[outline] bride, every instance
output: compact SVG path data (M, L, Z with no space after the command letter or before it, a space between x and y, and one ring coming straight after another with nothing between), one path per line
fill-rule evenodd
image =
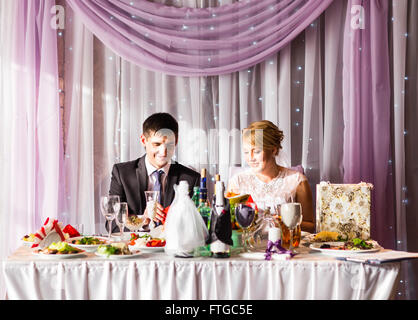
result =
M284 137L283 132L275 125L271 121L263 120L251 123L249 127L243 130L243 149L245 161L250 167L250 169L235 175L230 179L228 186L228 191L237 194L250 194L253 199L256 203L263 203L271 206L282 203L291 202L299 202L302 206L303 221L301 226L302 230L313 233L315 228L313 216L312 193L306 176L298 171L283 167L276 163L276 157L282 147L281 143Z

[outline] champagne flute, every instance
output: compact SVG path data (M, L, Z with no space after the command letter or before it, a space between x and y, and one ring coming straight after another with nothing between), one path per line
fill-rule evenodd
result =
M255 216L255 208L252 207L244 204L238 204L235 208L235 214L236 220L240 226L243 230L242 240L244 251L245 252L249 251L248 250L247 244L248 232L249 227L251 226L254 220Z
M294 251L293 242L293 234L295 229L301 224L302 220L302 207L300 203L286 203L281 205L280 206L280 212L281 220L286 227L289 228L290 235L290 239L289 250Z
M100 200L100 205L101 211L103 215L106 219L108 223L109 233L108 238L109 242L111 240L112 226L112 222L115 218L120 209L120 200L119 196L111 195L109 196L102 196Z
M121 202L120 205L120 209L118 213L116 214L116 218L115 220L120 230L120 236L121 240L123 240L124 234L124 230L126 222L126 217L124 216L128 214L128 204L125 202Z

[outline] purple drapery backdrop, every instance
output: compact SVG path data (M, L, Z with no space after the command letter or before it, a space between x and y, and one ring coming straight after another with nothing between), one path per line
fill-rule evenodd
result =
M211 8L177 8L147 1L113 0L67 0L67 2L88 28L92 32L107 46L123 58L147 69L173 75L188 76L204 76L226 74L245 69L261 62L288 44L325 10L333 0L256 0L242 1Z
M391 176L389 175L390 141L390 74L388 32L388 1L384 0L363 1L359 0L349 0L345 26L344 45L343 88L343 108L345 129L344 134L344 153L343 162L345 183L358 183L362 181L373 183L374 187L372 196L371 237L387 248L395 248L395 217L393 205L392 186ZM350 8L356 5L361 5L364 9L364 28L357 28L355 23L351 24L355 15L350 15Z
M56 12L50 13L55 6L55 0L17 0L15 16L15 24L11 27L15 35L13 43L13 57L14 73L12 77L14 91L12 95L14 102L14 106L3 106L14 108L13 130L10 134L14 146L10 157L13 164L12 169L12 180L10 184L10 191L12 199L11 208L14 218L12 226L16 226L20 231L16 233L16 238L23 232L33 231L41 225L47 217L59 218L60 202L62 196L61 187L62 169L59 165L63 163L58 83L57 30L53 28L51 22Z

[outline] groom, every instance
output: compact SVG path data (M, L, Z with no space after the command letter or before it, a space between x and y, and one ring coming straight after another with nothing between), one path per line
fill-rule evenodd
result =
M118 195L121 202L127 202L129 213L140 215L145 214L148 218L146 207L145 191L150 191L155 190L160 191L160 198L157 205L157 210L154 218L154 222L161 223L165 220L165 214L162 210L172 203L174 196L174 192L173 185L177 184L182 180L186 180L190 188L190 196L194 186L199 186L200 175L196 172L178 163L171 160L178 141L178 122L169 113L155 113L146 119L143 125L143 131L140 140L146 151L145 155L135 160L122 163L118 163L113 166L109 195Z

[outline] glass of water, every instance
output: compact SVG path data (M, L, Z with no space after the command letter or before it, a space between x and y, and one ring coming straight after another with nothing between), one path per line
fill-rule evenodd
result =
M119 196L111 195L107 196L102 196L100 200L100 204L101 212L106 219L108 223L109 233L108 239L110 242L112 230L112 222L116 217L120 210L120 200Z

